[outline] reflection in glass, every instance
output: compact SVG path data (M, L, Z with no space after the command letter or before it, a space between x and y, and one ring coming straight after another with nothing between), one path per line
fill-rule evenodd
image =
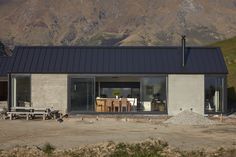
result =
M72 78L71 81L71 110L74 111L94 111L94 79L92 78Z
M222 77L218 77L208 76L206 77L205 78L205 111L208 112L221 112L222 110L222 102L223 84L223 79Z
M7 96L8 92L7 94L8 88L7 90L8 86L8 82L6 81L0 81L0 101L7 101L7 98L8 94Z
M166 77L147 77L142 79L142 98L143 104L142 106L144 111L158 111L162 112L166 111Z
M120 97L125 98L131 97L131 95L132 91L131 93L132 88L101 88L101 96L104 97L111 98L115 98L117 95L120 99Z
M31 85L30 80L30 76L13 76L13 102L14 106L19 107L23 107L27 105L30 105L31 98L30 83Z

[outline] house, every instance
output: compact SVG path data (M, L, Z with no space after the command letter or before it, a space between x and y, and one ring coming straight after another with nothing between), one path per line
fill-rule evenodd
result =
M10 82L8 88L8 99L9 107L14 106L22 106L26 102L30 102L33 107L53 107L63 112L76 113L113 113L152 114L163 114L174 115L184 110L191 110L200 114L218 114L227 112L227 84L226 80L228 71L222 54L220 48L208 47L185 47L184 42L182 47L113 47L59 46L19 46L15 47L12 57L4 58L4 62L8 61L8 75L2 70L0 72L6 76L0 78L6 83L8 79ZM112 107L112 103L117 103L118 98L127 98L130 107L126 110L122 111L117 108L117 110L99 110L97 104L103 101Z

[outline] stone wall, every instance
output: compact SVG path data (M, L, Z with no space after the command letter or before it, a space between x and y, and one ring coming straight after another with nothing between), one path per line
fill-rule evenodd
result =
M184 110L191 110L195 112L203 115L204 113L204 75L169 75L168 78L168 114L171 115L175 115Z

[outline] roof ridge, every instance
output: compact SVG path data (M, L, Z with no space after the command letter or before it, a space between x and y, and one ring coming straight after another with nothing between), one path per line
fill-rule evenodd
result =
M24 46L18 45L20 46L15 46L15 48L77 48L86 49L84 48L91 49L166 49L164 48L168 49L172 49L181 48L181 46L66 46L60 45L56 46L58 45L52 46ZM199 49L217 49L220 47L206 46L186 46L187 50L188 48Z

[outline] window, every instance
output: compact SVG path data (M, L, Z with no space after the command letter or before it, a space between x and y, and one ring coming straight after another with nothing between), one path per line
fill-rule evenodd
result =
M111 98L115 98L116 96L124 98L128 98L131 97L132 89L133 88L101 88L101 96Z
M71 110L72 111L94 111L94 78L71 78L70 98Z
M0 101L7 101L7 97L8 93L7 92L8 86L7 88L8 84L7 81L0 81Z
M222 112L223 110L223 91L223 79L224 81L223 77L207 76L205 78L205 112L208 113Z
M101 82L100 85L100 95L101 97L112 98L116 98L118 96L120 98L137 98L137 95L139 95L140 89L140 82Z
M158 111L163 112L167 110L166 101L166 77L146 77L142 79L142 100L143 104L142 105L143 111Z
M19 107L23 106L30 105L31 99L31 87L30 89L31 83L30 79L31 80L29 75L14 75L12 79L13 87L13 105Z

